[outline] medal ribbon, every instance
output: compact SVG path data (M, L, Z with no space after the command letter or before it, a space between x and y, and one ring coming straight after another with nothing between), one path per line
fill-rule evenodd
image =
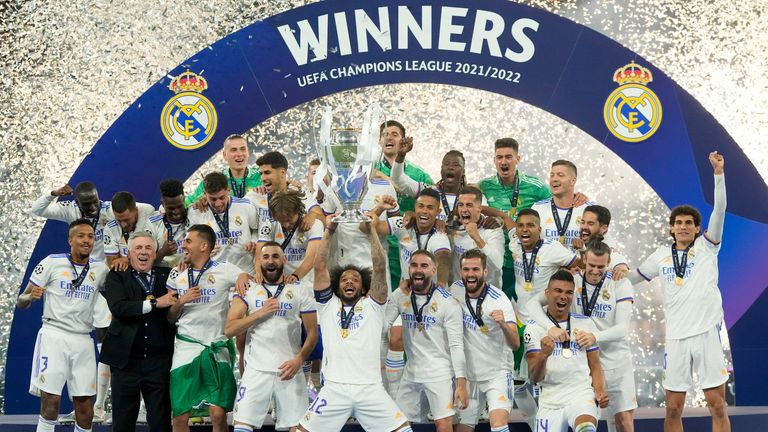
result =
M194 278L193 270L191 265L187 268L188 276L188 283L189 289L193 287L198 286L199 282L202 277L204 272L208 270L212 265L213 261L209 259L203 266L198 274L197 278Z
M421 307L417 308L416 303L416 295L413 289L410 294L411 300L411 304L414 315L417 323L421 323L423 319L423 310L426 305L430 303L432 297L436 289L436 288L433 284L427 295L426 301Z
M446 219L448 219L454 211L455 210L458 203L458 196L454 202L453 208L450 208L446 195L441 189L437 189L440 195L441 201L443 205L443 209L446 215Z
M487 294L488 288L488 284L485 285L480 295L478 296L475 310L472 308L469 295L465 289L465 301L468 308L470 314L473 319L479 327L483 327L484 324L482 318L482 304Z
M512 191L512 196L510 199L510 205L513 210L517 208L518 204L519 195L520 189L520 178L518 173L516 171L514 185ZM504 190L508 190L503 184L501 177L497 174L498 181Z
M285 284L284 283L280 283L277 287L277 288L274 294L268 289L266 284L263 285L263 286L267 293L269 299L270 298L275 297L275 298L279 297L285 286Z
M244 172L243 177L238 186L236 179L233 178L231 170L232 169L228 170L229 174L229 180L231 187L232 192L235 197L242 198L245 196L246 186L246 181L248 174L248 168L246 168Z
M558 234L560 237L564 237L570 222L572 215L573 211L573 207L569 208L566 216L562 224L560 218L559 214L558 209L554 202L554 199L551 199L550 202L552 211Z
M164 215L162 220L167 232L167 241L174 241L175 236L179 231L184 224L179 224L179 226L174 233L173 229L171 224Z
M418 228L415 228L415 232L416 236L418 250L426 250L427 247L430 240L435 232L436 231L434 227L430 230L423 248L421 245L421 235L418 231Z
M156 270L152 269L150 275L150 279L148 280L144 277L145 275L140 273L133 269L131 271L132 275L137 281L141 286L145 294L148 295L152 294L154 288L155 282L155 271Z
M539 240L533 248L531 252L531 257L529 262L527 256L523 247L522 243L520 244L522 251L522 256L524 276L525 282L530 283L532 280L535 268L536 259L538 252L540 248L543 244L543 240L539 238Z
M587 301L586 277L582 277L582 281L581 302L583 310L583 314L590 318L592 313L600 292L603 285L605 281L605 276L604 276L596 286L595 284L595 289L591 297Z
M76 277L71 281L72 285L72 290L75 290L81 285L89 271L90 262L88 260L83 267L82 271L78 274L75 263L72 259L70 254L67 254L68 259L72 267L73 273Z
M571 346L570 344L571 326L570 314L569 312L568 317L566 331L569 339L565 342L562 342L561 345L563 349L569 348L570 350ZM558 328L562 329L560 323L550 314L547 309L546 314L550 321L555 324Z
M685 275L687 266L687 260L689 251L694 243L689 244L683 252L682 250L682 260L678 256L678 251L673 243L672 248L671 246L674 269L676 276L682 279Z
M82 209L80 207L76 200L75 203L80 211L82 217L91 221L91 225L95 233L97 227L100 216L101 206L101 201L99 201L99 205L95 217L86 216Z
M350 308L348 314L346 311L342 303L340 314L341 314L341 329L348 329L352 319L354 315L354 311L355 307L362 297L360 297L352 304Z
M284 240L281 245L281 249L284 251L288 245L290 241L301 224L303 219L300 215L296 223L288 234L286 235Z
M213 208L209 206L217 224L220 229L225 237L228 238L230 237L229 224L229 211L231 204L231 199L225 211L221 217L215 212Z

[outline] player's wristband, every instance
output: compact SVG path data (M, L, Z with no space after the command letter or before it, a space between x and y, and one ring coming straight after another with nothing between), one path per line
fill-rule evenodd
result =
M298 281L302 280L301 279L296 273L292 273L291 276L294 276L297 280Z

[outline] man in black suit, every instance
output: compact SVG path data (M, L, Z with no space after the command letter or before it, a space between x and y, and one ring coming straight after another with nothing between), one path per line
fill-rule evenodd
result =
M129 256L130 268L124 271L110 271L105 285L104 294L112 315L112 321L102 346L100 361L112 366L113 432L134 431L140 403L140 396L144 396L150 432L171 432L171 408L169 396L169 381L175 328L167 319L168 308L179 300L165 286L171 268L152 267L156 257L157 241L149 232L135 232L129 239Z

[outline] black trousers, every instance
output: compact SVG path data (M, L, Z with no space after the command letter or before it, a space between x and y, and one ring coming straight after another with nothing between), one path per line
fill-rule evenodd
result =
M111 367L112 380L113 432L135 432L136 422L140 405L140 396L143 396L147 413L147 420L150 432L171 432L172 428L171 406L169 394L171 355L167 355L138 360L131 359L125 367L121 369Z

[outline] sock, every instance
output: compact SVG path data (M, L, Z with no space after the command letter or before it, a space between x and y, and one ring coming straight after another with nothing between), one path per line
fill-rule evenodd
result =
M311 361L304 361L302 364L302 370L304 374L306 380L309 385L311 382L311 371L312 365Z
M312 382L315 387L315 388L319 389L322 385L322 381L321 374L320 372L311 372L310 376Z
M491 432L510 432L508 424L504 426L498 427L492 427L491 430L490 428Z
M92 430L91 428L87 429L81 427L75 423L74 432L92 432Z
M253 431L253 427L249 425L241 424L237 424L233 426L233 432L251 432Z
M385 368L388 386L388 393L394 398L397 393L403 373L405 363L404 358L404 351L396 351L388 350L385 363Z
M402 428L397 430L396 432L413 432L413 430L410 425L407 425Z
M523 385L515 388L514 401L518 408L526 414L525 420L531 429L532 430L536 430L536 422L537 406L532 394L528 391L530 384L526 383Z
M96 399L94 407L98 409L104 410L107 395L111 379L111 371L110 366L102 363L98 363L98 383Z
M49 420L45 419L41 416L39 416L37 425L36 432L53 432L55 428L56 422L55 420Z
M597 430L595 425L589 422L583 422L575 427L574 432L596 432Z

